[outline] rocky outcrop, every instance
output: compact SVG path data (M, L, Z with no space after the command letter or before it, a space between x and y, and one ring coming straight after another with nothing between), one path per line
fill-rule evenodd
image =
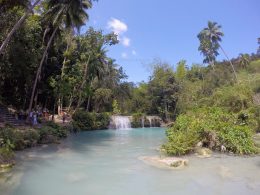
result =
M144 157L139 157L139 160L141 160L145 163L156 167L159 168L176 169L181 169L187 166L188 165L188 161L187 159L172 157L166 157L164 158L156 157L142 156Z
M205 158L211 157L212 153L213 152L209 149L204 147L196 147L195 149L195 153L198 157Z

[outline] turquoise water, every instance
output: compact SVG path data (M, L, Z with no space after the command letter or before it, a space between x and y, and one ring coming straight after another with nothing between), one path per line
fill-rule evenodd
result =
M165 131L161 128L146 128L142 129L120 130L113 130L85 132L72 136L58 145L46 146L32 149L18 153L18 164L12 171L0 179L0 194L29 195L157 195L190 194L260 194L260 156L247 158L215 154L210 158L206 159L202 159L192 155L186 157L189 161L189 166L181 170L176 170L160 169L144 163L144 162L138 159L143 156L154 156L159 155L158 149L165 140Z

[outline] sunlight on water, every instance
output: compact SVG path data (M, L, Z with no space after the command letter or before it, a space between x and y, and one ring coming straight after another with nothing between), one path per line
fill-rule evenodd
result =
M59 145L45 146L18 153L18 163L13 171L0 178L0 194L29 195L111 195L161 195L186 194L260 194L260 157L235 157L218 154L213 155L213 157L207 159L203 159L193 156L188 156L189 162L189 166L181 170L176 170L160 169L149 165L140 160L140 156L152 156L159 155L158 149L165 140L165 133L163 128L143 128L126 131L124 130L115 130L84 132L69 138Z

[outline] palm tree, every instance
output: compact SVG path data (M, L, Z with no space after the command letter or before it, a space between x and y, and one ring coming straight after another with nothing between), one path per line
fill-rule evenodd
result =
M250 58L249 54L240 54L239 57L239 61L238 59L239 64L242 68L246 68L249 64L250 62Z
M2 53L9 42L11 38L14 34L21 26L29 15L32 13L35 6L38 5L41 0L36 0L31 6L31 1L25 0L18 2L15 1L17 0L13 0L12 4L13 3L15 5L20 5L25 6L26 4L26 10L22 17L18 20L11 30L7 35L7 36L1 45L0 50L0 54Z
M92 1L90 0L65 0L61 1L55 0L47 0L47 10L48 10L45 15L45 19L46 21L50 21L52 22L48 25L52 28L52 33L49 39L41 60L40 64L39 64L34 83L31 96L29 107L29 112L31 111L37 83L41 72L42 66L44 62L49 49L53 41L56 34L59 29L63 29L65 27L66 29L71 28L76 28L79 30L80 27L85 24L85 23L88 19L88 15L86 12L86 10L92 7ZM48 26L45 32L47 32L45 34L49 31L51 30Z
M219 48L220 48L229 62L232 68L236 81L238 81L236 72L234 67L231 61L226 53L220 44L220 42L223 40L221 39L224 35L224 34L221 30L221 25L219 25L215 22L208 21L208 26L201 31L200 36L209 41L213 45L215 45L215 50Z
M217 51L219 47L217 44L213 44L211 41L206 38L202 30L202 32L199 33L198 36L197 36L200 42L200 45L198 49L205 57L205 60L204 58L203 63L209 63L213 68L214 71L215 60L216 62L216 56L219 55L218 51Z

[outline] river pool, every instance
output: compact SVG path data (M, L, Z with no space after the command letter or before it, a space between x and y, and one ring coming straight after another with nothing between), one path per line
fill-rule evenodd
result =
M218 195L227 194L243 194L247 195L254 194L260 195L260 156L250 157L239 157L220 154L214 154L209 158L200 158L193 155L185 156L189 161L189 165L183 169L178 170L162 169L155 167L145 163L139 159L143 156L156 156L160 155L158 148L166 140L164 128L142 128L140 129L118 130L106 130L100 131L84 132L71 136L58 145L46 145L20 152L17 155L17 164L14 169L10 172L0 176L0 195L9 195L155 195L192 194L214 194Z

